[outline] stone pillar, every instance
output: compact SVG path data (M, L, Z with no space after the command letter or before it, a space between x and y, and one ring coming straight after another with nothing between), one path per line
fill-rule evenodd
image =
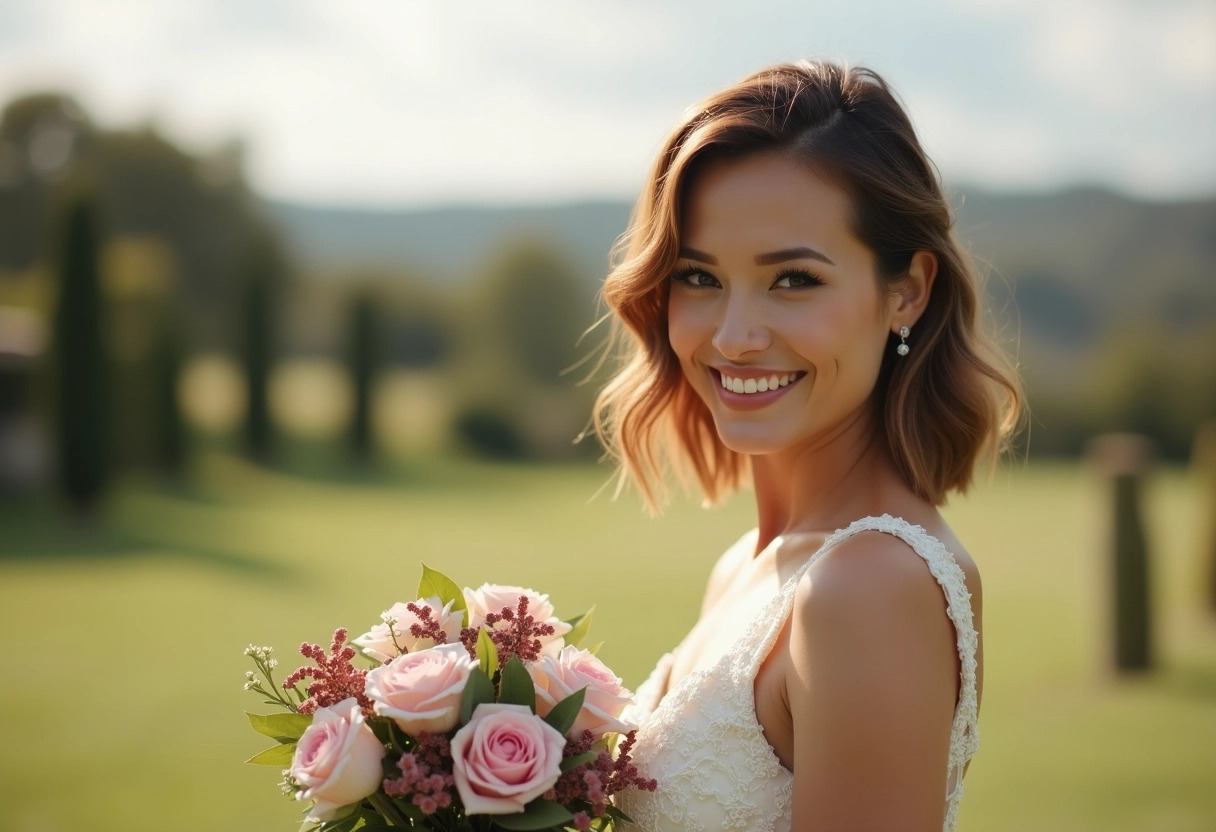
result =
M1144 672L1153 668L1150 558L1142 504L1143 482L1152 467L1154 452L1151 440L1132 434L1108 434L1094 438L1089 447L1089 456L1109 483L1110 504L1107 541L1111 597L1109 609L1112 632L1111 655L1115 673Z
M1193 447L1192 464L1200 492L1200 505L1204 507L1202 511L1203 523L1200 540L1202 562L1206 565L1206 603L1209 613L1216 614L1216 421L1210 421L1201 425L1197 431Z

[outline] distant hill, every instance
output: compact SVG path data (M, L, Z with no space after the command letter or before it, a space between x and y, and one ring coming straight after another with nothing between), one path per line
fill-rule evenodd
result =
M997 193L962 187L951 194L958 236L983 267L987 305L1007 347L1015 351L1030 393L1036 447L1047 452L1076 453L1094 431L1131 428L1159 437L1166 452L1177 458L1185 456L1195 424L1216 415L1216 199L1152 203L1094 188L1033 195ZM623 202L593 202L537 208L450 208L408 211L351 211L272 202L268 209L288 237L300 262L310 274L339 276L372 266L457 284L478 275L503 247L522 235L546 242L562 252L589 281L600 281L606 271L609 249L626 227L630 206Z
M463 279L472 275L499 249L522 236L551 244L571 259L577 269L590 275L603 275L607 267L609 251L616 237L626 229L630 207L624 202L592 202L546 207L513 207L503 208L457 207L414 210L363 210L316 207L280 202L268 202L269 215L280 225L305 269L322 272L340 272L360 267L398 268L445 279Z
M1175 328L1216 327L1216 199L1166 203L1137 200L1099 189L1079 189L1040 195L1009 195L961 187L951 197L958 213L957 234L979 260L992 266L987 288L999 316L1014 321L1010 300L1016 302L1017 320L1024 334L1040 335L1065 351L1089 341L1108 326L1134 322ZM476 273L498 250L520 235L547 242L563 252L591 280L601 279L607 267L609 249L628 224L629 204L605 201L543 207L454 207L425 210L350 210L271 202L268 211L284 231L304 268L315 273L340 273L361 266L404 270L444 280L462 280Z

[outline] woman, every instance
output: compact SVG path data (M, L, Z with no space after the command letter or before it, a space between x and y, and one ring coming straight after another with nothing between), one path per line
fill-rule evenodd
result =
M631 358L599 397L596 427L653 509L662 502L665 470L683 471L713 503L750 479L755 491L759 526L730 548L712 570L700 620L639 691L641 730L633 753L644 775L658 779L657 792L633 792L620 805L644 830L953 830L965 768L978 747L977 719L982 682L981 587L977 567L937 511L949 491L966 489L978 458L993 455L1014 426L1020 398L1016 377L978 333L975 275L952 235L950 211L909 121L881 78L869 70L802 62L759 71L693 109L669 136L651 173L603 295L625 331Z

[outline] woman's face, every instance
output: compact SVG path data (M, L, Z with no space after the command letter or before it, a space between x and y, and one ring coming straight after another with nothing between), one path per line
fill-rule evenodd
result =
M898 328L892 317L898 301L879 284L873 253L849 231L850 200L842 190L785 155L767 153L709 163L687 190L681 229L681 253L669 290L669 340L686 377L713 414L719 436L729 449L746 454L765 454L814 446L869 417L867 402L874 388L889 331Z

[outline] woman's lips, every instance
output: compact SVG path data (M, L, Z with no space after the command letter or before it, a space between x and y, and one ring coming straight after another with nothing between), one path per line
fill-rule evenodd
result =
M776 371L764 373L753 371L744 376L743 374L734 375L730 371L711 368L711 374L716 384L719 395L726 406L736 410L753 410L766 406L782 396L791 387L807 374L803 371Z

